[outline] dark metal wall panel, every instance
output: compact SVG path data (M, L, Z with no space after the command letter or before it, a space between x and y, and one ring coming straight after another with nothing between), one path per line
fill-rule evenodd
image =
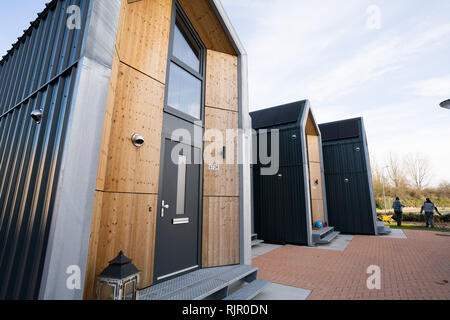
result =
M32 299L37 297L51 219L62 148L63 145L77 71L75 67L47 86L17 108L0 119L0 236L0 293L0 299ZM45 113L42 121L39 125L30 118L30 112L40 106Z
M89 7L89 0L55 0L50 2L36 20L2 60L0 64L0 116L15 107L65 70L70 67L80 58L85 24ZM71 29L67 28L67 22L72 13L68 13L67 8L71 5L77 5L80 9L81 29Z
M63 147L78 73L77 66L82 51L86 21L90 7L90 0L52 0L19 40L0 62L0 265L0 299L34 299L38 297L51 222ZM72 12L66 12L69 5L77 5L80 9L81 29L71 29L67 27L67 21ZM37 109L43 109L42 123L38 124L30 118L30 113Z
M258 233L259 238L269 242L276 242L300 244L307 244L307 233L305 194L303 179L303 171L301 167L282 167L279 172L282 176L281 179L276 176L261 176L257 170L254 177L255 181L254 185L255 191L255 232Z
M373 191L370 187L368 171L370 166L367 162L368 147L363 134L362 119L358 118L330 124L319 125L321 132L327 132L325 138L322 139L325 176L325 181L327 196L327 202L329 223L342 233L359 234L367 234L372 235L376 233L374 222L372 202L371 194Z
M271 242L289 243L307 245L308 241L306 214L305 183L303 166L302 145L299 126L280 126L280 167L278 175L268 176L261 176L260 172L261 164L254 165L253 179L254 195L254 219L255 231L260 239ZM271 147L269 143L269 149L271 154Z
M300 128L296 127L291 127L289 128L284 128L280 129L279 134L279 138L280 146L279 144L280 160L280 167L291 166L302 166L303 159L302 154L302 148Z
M371 205L369 193L370 192L367 181L367 176L363 173L354 173L350 174L326 175L326 185L327 199L329 223L342 233L357 234L374 234L374 230ZM344 182L347 178L349 182Z
M365 172L367 167L366 166L364 154L364 144L358 139L349 140L345 140L338 142L327 143L329 142L323 142L323 153L325 172L327 174L358 173Z

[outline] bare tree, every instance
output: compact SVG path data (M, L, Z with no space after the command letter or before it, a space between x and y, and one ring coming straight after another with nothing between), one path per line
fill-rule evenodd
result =
M378 162L374 156L371 156L371 167L373 184L374 192L377 197L379 197L383 195L382 188L383 190L383 183L384 183L383 179L384 179L383 175L382 170L379 166Z
M407 180L405 177L405 171L400 160L398 156L392 153L390 153L388 157L388 177L391 183L395 189L399 189L403 188L407 186Z
M444 181L443 181L439 184L439 188L441 189L450 190L450 182Z
M430 162L426 155L419 153L409 154L404 159L406 173L409 179L413 185L416 189L422 191L429 183L432 177L432 174Z

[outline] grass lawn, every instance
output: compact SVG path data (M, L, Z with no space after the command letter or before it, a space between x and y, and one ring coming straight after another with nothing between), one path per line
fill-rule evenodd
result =
M428 231L441 232L450 232L450 229L442 228L425 228L425 226L423 225L418 225L411 223L407 223L403 222L401 227L399 227L398 228L397 223L386 223L386 225L391 227L393 229L397 229L416 230Z

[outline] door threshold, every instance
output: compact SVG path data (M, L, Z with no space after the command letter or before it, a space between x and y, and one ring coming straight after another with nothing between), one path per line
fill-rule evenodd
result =
M197 266L190 267L173 273L163 276L157 278L157 281L160 281L177 275L183 273L199 268L199 265L195 265Z

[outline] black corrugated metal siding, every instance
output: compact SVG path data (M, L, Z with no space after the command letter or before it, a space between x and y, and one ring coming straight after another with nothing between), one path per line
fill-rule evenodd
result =
M299 244L303 245L308 244L307 233L305 189L301 135L299 120L303 112L304 104L296 105L301 109L290 113L298 116L290 119L294 123L279 125L275 125L269 121L264 121L271 129L279 129L280 145L280 168L278 173L282 176L260 176L261 163L254 165L253 179L254 197L254 226L259 238L267 242ZM258 111L260 119L266 117ZM268 148L271 155L271 147L269 142ZM270 134L267 141L271 142ZM270 113L275 109L269 109ZM293 139L294 134L297 138Z
M34 299L38 296L49 232L62 152L77 78L77 65L81 52L85 23L89 8L89 1L81 0L60 0L51 2L26 33L0 63L0 234L0 299ZM69 30L66 26L67 16L66 9L71 4L79 5L81 10L82 30ZM29 115L34 109L42 109L44 113L41 124L36 124Z
M327 124L319 125L322 134L323 154L329 223L342 233L359 234L375 234L372 201L370 193L374 191L370 189L368 171L369 166L366 162L367 143L363 138L362 120L360 118Z

